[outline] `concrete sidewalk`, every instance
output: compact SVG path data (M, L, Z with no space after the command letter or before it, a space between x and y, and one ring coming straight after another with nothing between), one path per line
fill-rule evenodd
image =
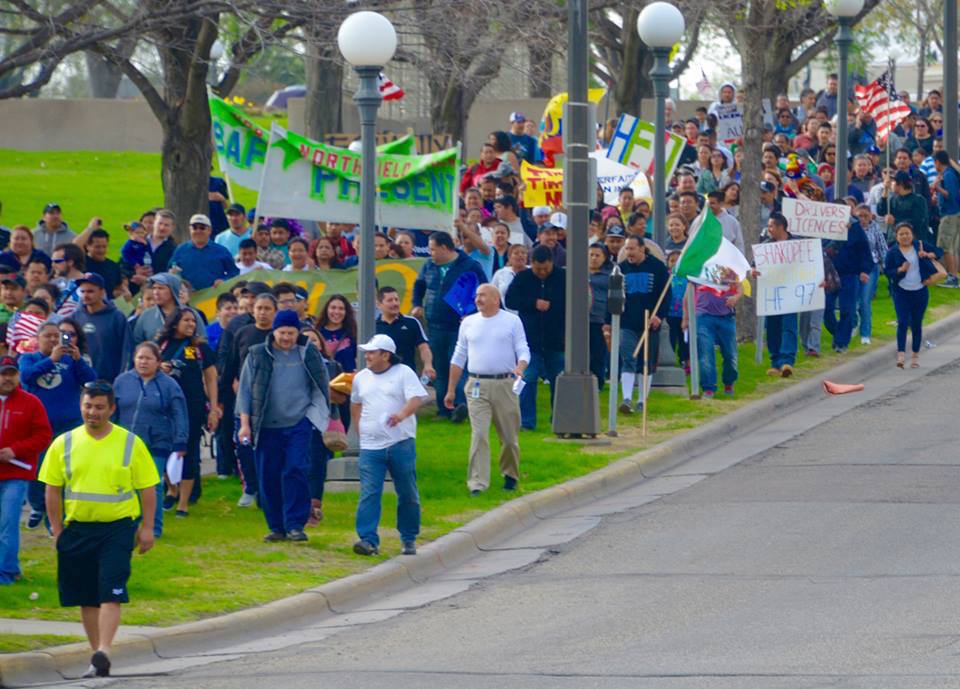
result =
M623 459L587 476L512 501L422 548L417 556L393 559L368 571L254 609L160 630L143 630L115 647L114 662L143 671L166 671L239 654L289 646L348 627L458 593L485 576L534 562L549 545L571 539L596 526L600 516L668 494L732 465L754 452L806 430L800 427L821 422L921 376L928 367L958 357L960 342L951 342L924 354L925 369L910 372L893 369L893 345L887 345L832 370L825 375L845 383L872 379L865 393L831 398L823 395L820 378L804 381L635 456ZM85 668L89 651L80 644L43 651L0 657L0 681L6 686L59 681ZM960 329L960 315L954 315L926 329L929 338L946 339ZM794 420L794 412L806 406L803 425ZM684 471L656 478L685 461ZM713 449L732 441L738 451L731 453L728 446L721 452Z

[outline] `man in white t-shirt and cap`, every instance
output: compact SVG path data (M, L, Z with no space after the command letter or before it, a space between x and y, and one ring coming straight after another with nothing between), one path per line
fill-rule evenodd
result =
M443 402L449 410L454 406L453 392L465 368L469 365L469 377L465 390L472 431L467 485L472 496L479 496L490 485L490 461L489 428L492 419L501 442L500 470L504 477L504 490L515 491L519 475L520 452L518 438L520 423L519 392L524 372L530 362L530 352L520 317L501 308L499 291L491 283L478 286L475 298L478 312L462 319L450 367L448 392Z
M377 334L358 348L364 352L366 367L353 378L351 396L351 418L358 419L360 449L358 464L361 485L356 517L356 529L359 539L353 546L354 552L361 555L376 555L379 551L379 536L377 531L381 512L381 500L386 472L389 468L397 496L397 528L401 537L403 555L416 555L415 541L420 529L420 506L416 478L416 412L429 395L413 370L400 362L393 339L383 334Z

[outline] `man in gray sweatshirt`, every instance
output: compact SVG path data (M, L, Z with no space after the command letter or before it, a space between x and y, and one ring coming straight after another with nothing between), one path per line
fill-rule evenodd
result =
M240 420L238 441L254 444L260 501L270 532L264 540L268 542L287 541L306 541L307 537L303 530L309 516L310 500L308 473L310 463L309 446L313 428L325 432L329 419L329 376L319 350L311 345L298 343L300 322L295 311L283 310L276 313L271 335L266 342L250 348L240 376L236 407Z
M128 369L132 358L132 335L126 316L111 303L106 300L105 282L101 276L95 273L87 273L76 281L81 303L80 308L75 311L72 316L86 336L88 348L92 363L100 379L112 382L122 372Z

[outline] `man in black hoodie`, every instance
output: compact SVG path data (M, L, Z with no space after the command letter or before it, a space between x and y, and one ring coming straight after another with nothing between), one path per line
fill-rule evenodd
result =
M620 367L620 381L623 400L619 408L622 413L633 413L633 389L638 377L643 371L641 358L633 354L644 331L644 311L650 311L649 372L653 373L658 356L660 322L669 314L670 299L663 299L656 314L653 310L669 279L669 273L664 263L647 252L644 239L636 235L631 235L625 244L626 260L618 264L623 275L626 298L621 320ZM610 316L608 312L604 330L606 336L610 333ZM638 397L638 407L644 403L647 391L643 390Z
M82 305L73 313L72 317L84 332L93 366L97 372L98 378L112 382L117 376L128 368L132 358L132 333L126 316L107 300L104 278L97 273L87 273L75 280Z
M523 380L525 385L520 394L521 427L532 431L536 425L536 397L539 378L544 378L549 382L552 408L555 380L564 367L565 325L565 270L554 266L553 253L549 247L541 245L532 250L531 267L518 273L508 289L506 296L506 307L516 311L522 322L531 354L530 363L524 373Z
M854 215L845 241L825 241L824 252L832 261L841 281L840 289L832 293L827 293L825 299L824 324L833 337L833 348L835 352L844 353L849 346L853 329L858 282L866 284L873 267L873 260L868 240L864 231ZM840 314L839 322L835 314L838 302Z

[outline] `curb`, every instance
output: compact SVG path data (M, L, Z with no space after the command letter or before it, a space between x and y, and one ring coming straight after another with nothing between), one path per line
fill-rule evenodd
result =
M114 646L113 659L166 658L195 654L200 646L222 646L261 638L265 632L278 632L296 627L302 617L317 621L361 607L461 565L465 561L545 519L605 497L666 472L689 460L691 451L708 448L765 425L765 416L755 413L760 403L765 411L784 411L824 394L821 383L823 372L639 453L626 457L591 473L507 502L417 550L417 556L399 556L363 572L261 606L132 636ZM86 644L73 644L34 652L0 655L0 687L63 681L65 676L77 675L88 665L90 652ZM896 343L890 343L829 370L829 375L852 382L864 380L881 362L892 363ZM942 338L960 331L960 311L925 328L925 337Z

